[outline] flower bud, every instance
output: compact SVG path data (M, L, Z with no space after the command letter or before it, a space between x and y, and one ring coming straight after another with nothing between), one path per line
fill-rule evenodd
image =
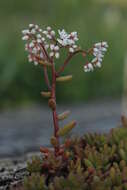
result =
M48 104L51 109L54 110L56 109L56 103L54 99L52 97L50 100L49 98Z

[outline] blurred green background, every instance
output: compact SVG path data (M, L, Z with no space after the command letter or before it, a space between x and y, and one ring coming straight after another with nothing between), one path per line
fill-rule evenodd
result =
M43 71L38 67L36 67L32 64L28 63L27 59L27 55L24 49L24 43L21 39L22 35L21 30L27 27L29 23L34 23L39 24L43 28L48 25L52 26L55 30L64 28L69 32L76 30L79 35L79 43L82 47L87 49L96 42L103 40L107 41L110 46L103 62L103 67L100 69L92 73L84 73L83 68L84 61L80 55L74 58L64 72L68 74L73 74L73 80L67 84L57 85L57 98L59 102L85 102L89 100L93 100L103 98L116 98L121 97L123 86L124 57L127 50L127 0L61 0L14 0L1 0L0 3L0 109L7 107L18 106L42 102L44 100L40 95L40 91L46 89L43 80ZM58 63L58 65L62 63L61 58Z

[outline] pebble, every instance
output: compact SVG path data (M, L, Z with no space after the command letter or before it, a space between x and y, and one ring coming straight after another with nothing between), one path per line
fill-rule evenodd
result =
M29 153L24 156L19 158L1 159L0 160L0 190L8 190L11 188L9 187L14 187L23 181L24 177L29 175L28 171L27 170L27 166L26 162L31 160L33 156L37 155L40 156L40 153Z

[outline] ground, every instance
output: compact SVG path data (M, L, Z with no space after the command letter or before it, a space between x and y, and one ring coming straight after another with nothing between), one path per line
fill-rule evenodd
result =
M5 111L0 113L0 156L1 158L13 156L13 157L23 155L28 152L35 151L39 151L39 148L41 145L46 146L50 146L50 137L52 133L53 128L52 127L52 116L50 110L42 105L43 106L33 106L29 108L23 108L12 110ZM99 132L107 132L112 128L117 126L120 124L121 108L121 100L104 100L102 101L91 102L87 104L76 105L58 105L58 111L61 112L67 110L68 108L71 110L71 114L69 118L64 122L66 123L72 119L77 120L77 127L73 130L73 134L77 134L81 135L86 132L98 131ZM60 125L63 126L63 123Z

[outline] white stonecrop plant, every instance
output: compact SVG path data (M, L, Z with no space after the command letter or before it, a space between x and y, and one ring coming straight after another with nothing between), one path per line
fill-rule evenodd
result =
M103 42L95 43L92 48L87 51L82 50L76 43L78 40L77 32L71 32L69 35L64 29L62 30L58 30L58 37L56 37L56 34L54 30L49 26L45 29L47 30L42 30L38 25L30 24L29 23L29 28L25 30L22 31L23 36L22 39L26 41L25 49L29 54L28 53L28 58L29 62L34 62L35 65L37 65L42 61L47 61L46 55L45 55L44 51L46 51L51 59L55 59L54 58L58 59L60 56L60 50L61 48L65 48L68 50L69 54L75 54L80 51L85 58L86 54L90 54L94 56L92 60L93 61L87 61L85 65L84 66L84 71L87 72L93 71L95 67L101 68L104 55L107 50L108 46L107 42Z
M48 26L44 31L38 25L30 24L28 29L22 31L23 35L22 39L26 41L25 49L28 53L28 58L29 62L34 62L35 65L39 65L43 66L44 75L44 79L47 86L47 90L40 93L43 96L49 98L48 104L52 111L54 127L54 134L51 139L51 142L54 147L55 156L63 155L64 151L64 145L60 145L60 141L59 138L70 132L72 128L76 126L76 121L73 121L63 127L59 127L59 122L64 119L68 116L70 112L66 111L61 114L57 114L56 103L56 82L66 82L72 79L72 75L65 76L61 76L65 68L69 63L73 56L79 53L81 53L84 58L87 58L88 55L91 55L91 61L87 60L84 66L84 71L86 72L93 71L96 66L100 68L102 64L102 60L106 51L107 51L108 46L107 42L100 42L93 45L93 47L87 50L83 50L78 44L77 46L78 36L76 31L72 32L69 34L64 30L58 30L58 34L57 37L55 32L52 28ZM67 52L67 56L62 65L60 65L58 70L56 69L55 64L55 59L59 59L61 51L64 48ZM49 151L47 148L41 147L40 151L47 155ZM48 71L48 67L51 71L51 80L49 80Z

